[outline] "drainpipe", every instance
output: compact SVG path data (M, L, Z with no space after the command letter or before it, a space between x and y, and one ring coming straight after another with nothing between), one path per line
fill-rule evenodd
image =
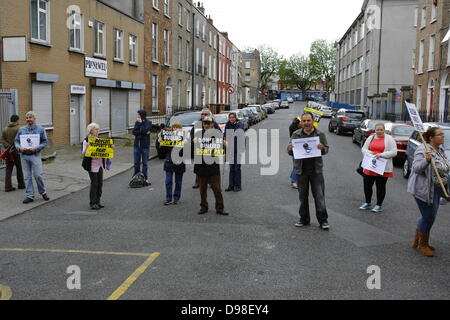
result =
M191 103L191 109L194 110L195 108L195 93L196 95L195 88L195 68L196 70L195 61L195 12L193 12L192 17L192 22L191 26L192 26L191 30L192 34L192 43L191 58L192 66L191 70L192 74ZM193 11L195 10L193 7ZM195 3L194 6L195 8Z
M380 94L380 76L381 66L380 68L381 60L381 49L382 41L383 21L383 12L384 0L381 0L380 26L379 45L379 50L378 55L379 53L378 60L378 71L377 76L378 74L377 87L377 94Z

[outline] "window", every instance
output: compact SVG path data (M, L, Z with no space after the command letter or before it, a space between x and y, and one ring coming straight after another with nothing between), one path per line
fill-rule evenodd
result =
M152 75L152 111L155 112L159 112L158 103L158 76L156 75Z
M189 32L190 30L190 11L188 10L186 10L186 28Z
M178 69L182 70L182 56L183 44L182 37L178 37Z
M48 0L31 0L31 35L32 39L41 42L50 43L50 4Z
M163 47L164 53L164 64L166 65L170 65L170 58L169 60L170 52L169 53L170 45L170 35L168 30L164 30L164 43Z
M246 61L245 63L245 67L246 69L250 69L251 67L251 62L250 61Z
M186 41L186 71L190 72L191 71L190 64L190 42L188 41Z
M417 27L418 25L418 20L419 8L417 7L415 8L414 17L414 27Z
M158 62L158 27L156 23L152 23L152 59L154 62Z
M421 23L421 28L427 27L426 26L426 18L427 10L425 6L423 9L422 7Z
M39 124L45 127L53 127L53 111L52 88L52 84L43 82L32 82L32 109L36 114L39 120Z
M447 65L450 66L450 40L448 40L448 54L447 61ZM449 31L450 33L450 30Z
M364 64L363 57L360 57L358 60L358 74L362 73L363 72Z
M369 52L366 57L366 70L369 70L370 69L371 61L371 56Z
M360 38L361 40L364 39L365 35L365 22L362 22L360 29Z
M419 112L421 111L422 103L422 86L420 85L417 86L417 90L416 105Z
M196 36L199 37L200 37L200 21L197 17L196 22Z
M213 41L212 37L212 33L213 32L209 31L209 46L212 46L212 41Z
M200 73L206 75L205 64L205 53L206 52L202 51L202 57L201 64L201 68L203 68Z
M251 80L251 74L245 74L245 80L246 82L250 82Z
M211 80L212 76L212 57L213 56L209 55L208 64L208 76Z
M170 0L164 0L164 10L163 10L165 15L168 16L169 16L170 10Z
M216 80L217 78L217 61L216 57L213 57L213 80Z
M431 19L431 23L435 22L437 18L437 3L434 1L433 5L432 3Z
M183 26L183 7L180 3L178 6L178 24L181 26Z
M153 8L157 9L158 10L159 10L158 3L159 0L152 0Z
M214 49L217 49L217 37L218 36L214 35Z
M354 37L354 46L356 46L358 42L358 32L359 31L355 30Z
M114 29L114 58L118 60L123 60L123 31L118 29Z
M416 61L416 49L413 49L412 52L412 69L415 69Z
M435 35L432 35L430 38L429 51L429 63L428 70L434 70L435 51L435 46L436 42L435 39Z
M424 40L422 40L420 41L419 50L419 57L418 74L423 73L424 61Z
M95 21L95 54L103 56L106 56L106 43L105 28L105 24L101 22L97 21Z
M202 25L202 40L205 41L206 41L206 23L203 22Z
M201 72L199 71L200 67L199 69L200 63L200 50L197 46L196 51L196 63L195 68L196 68L195 72L197 73Z
M81 14L77 13L73 10L70 17L70 27L69 31L70 45L70 49L73 50L79 51L83 51L84 43L84 37L83 18Z
M129 38L129 62L133 64L137 64L138 63L137 54L138 50L137 49L137 37L133 35L130 35Z
M181 106L181 98L182 84L182 80L178 80L178 84L177 101L177 107L180 108Z

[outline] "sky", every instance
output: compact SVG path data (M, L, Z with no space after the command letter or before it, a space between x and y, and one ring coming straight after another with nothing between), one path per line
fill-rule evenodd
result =
M364 0L224 0L200 0L204 5L206 15L211 15L215 26L222 32L228 32L229 38L240 50L264 44L271 46L286 58L297 53L308 54L312 42L317 39L324 39L333 41L341 38L351 25L361 11Z

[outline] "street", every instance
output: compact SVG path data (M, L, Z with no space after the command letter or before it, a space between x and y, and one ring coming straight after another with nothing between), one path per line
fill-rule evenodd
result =
M328 299L450 299L448 272L450 265L450 205L441 208L431 238L431 243L437 247L436 258L428 260L411 248L419 213L416 203L406 191L407 181L401 175L401 168L395 168L395 177L388 182L384 213L360 212L359 207L364 201L362 178L355 171L362 157L359 147L351 142L351 136L338 136L327 131L329 119L322 119L319 127L327 136L330 148L324 164L327 205L331 229L328 233L318 228L312 195L310 199L312 225L304 229L297 229L299 203L297 190L291 189L289 176L292 169L292 160L285 151L289 141L288 128L293 118L303 112L304 103L295 102L289 110L280 110L254 128L280 129L280 170L276 176L260 176L260 165L243 165L243 191L239 193L224 193L225 207L230 217L216 216L212 191L208 194L210 212L202 217L198 215L200 200L199 190L192 190L194 176L190 165L184 177L182 199L178 206L163 206L165 195L163 161L154 159L149 164L151 187L136 190L127 188L132 171L105 180L103 200L106 209L96 212L89 211L89 190L85 189L7 220L0 222L0 285L11 288L11 299L97 299L104 300L116 293L115 298L126 300L148 299L187 300ZM381 290L369 290L366 283L370 275L367 271L370 266L379 266L381 273ZM69 290L67 284L69 266L78 266L81 272L81 289ZM121 285L133 274L138 278L128 287ZM228 168L221 183L224 190L228 185ZM141 265L145 266L143 273L135 273ZM80 175L86 175L80 166Z

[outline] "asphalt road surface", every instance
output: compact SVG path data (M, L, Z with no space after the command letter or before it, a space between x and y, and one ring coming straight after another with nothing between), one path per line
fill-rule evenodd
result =
M319 128L326 133L331 149L325 160L326 197L331 228L329 232L320 230L313 215L313 225L305 229L297 229L299 203L298 192L290 187L289 175L292 168L292 161L285 151L289 141L288 127L292 119L302 112L304 104L296 103L288 110L280 110L255 128L280 129L280 147L273 152L279 153L280 167L277 175L265 176L260 174L261 165L244 165L243 170L243 191L239 193L223 193L229 217L217 216L213 210L203 216L197 215L200 201L199 192L191 188L194 178L190 165L184 179L182 200L178 206L163 207L165 195L163 163L157 159L149 164L153 187L136 190L127 188L132 171L105 181L103 201L107 208L99 212L89 212L88 190L81 191L0 223L0 292L9 287L11 299L184 299L192 300L229 299L234 300L275 299L450 299L449 269L450 265L450 205L441 209L431 237L432 243L437 247L436 258L425 258L410 247L419 214L416 204L406 190L407 181L401 177L401 168L396 169L396 177L389 181L384 214L358 211L364 201L362 180L355 170L361 158L360 148L351 143L351 136L337 136L327 131L328 119L323 119ZM379 267L381 290L368 290L369 266ZM69 290L70 284L80 270L80 289ZM210 207L213 208L213 194L209 191ZM227 169L222 186L227 188ZM315 209L311 199L311 213ZM80 167L80 175L86 174Z

